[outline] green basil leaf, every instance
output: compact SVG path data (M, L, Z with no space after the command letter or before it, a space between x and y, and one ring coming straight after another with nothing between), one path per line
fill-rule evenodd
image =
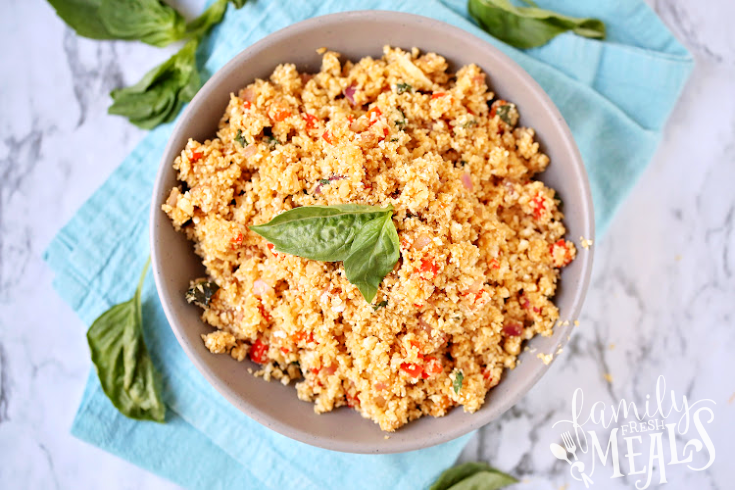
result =
M102 0L48 0L58 16L79 35L88 38L101 40L112 39L116 39L116 36L109 31L104 24L100 16L99 10Z
M163 63L150 71L136 84L126 88L113 90L110 95L114 100L107 113L127 117L133 124L144 129L151 129L162 123L169 122L175 118L183 104L190 101L201 86L201 80L196 65L195 54L198 40L191 40L181 50Z
M569 17L536 7L516 7L508 0L468 0L468 10L470 14L480 25L485 31L504 42L519 49L526 49L544 45L556 36L564 32L571 31L581 36L597 39L605 39L605 24L598 19Z
M148 44L161 47L182 39L186 32L186 21L180 13L168 5L159 0L101 0L99 11L100 17L107 30L118 39L129 40L139 40Z
M518 480L508 475L497 472L488 472L484 471L475 474L461 481L450 487L448 490L497 490L518 482Z
M462 371L460 370L455 370L455 377L453 383L453 388L455 392L455 393L459 393L462 387L463 383L464 375Z
M161 398L158 374L148 354L142 331L142 318L141 293L150 260L142 272L138 286L132 299L112 307L97 318L87 332L87 337L92 359L104 392L116 408L123 414L133 419L165 422L165 406Z
M186 35L193 37L200 37L207 33L212 27L221 21L226 11L229 0L217 0L205 10L202 14L186 25Z
M366 301L372 302L384 277L392 271L400 256L400 246L397 232L392 220L392 212L389 212L364 224L358 231L351 248L349 256L344 260L344 268L347 279L359 289Z
M344 204L331 206L307 206L295 208L280 214L265 224L249 226L251 230L263 237L275 246L275 251L295 255L309 259L330 262L343 261L350 255L350 249L357 234L364 224L378 217L392 214L392 205L385 208L355 204Z
M489 488L500 488L517 482L517 480L511 476L496 470L486 463L482 462L468 462L445 470L431 486L428 490L449 490L447 489L458 490L454 487L461 482L470 478L477 474L484 473L489 473L497 475L505 482L502 486L488 487ZM479 488L484 490L484 486Z

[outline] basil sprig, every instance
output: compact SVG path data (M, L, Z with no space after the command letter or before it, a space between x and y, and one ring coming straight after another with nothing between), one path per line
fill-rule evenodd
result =
M232 2L236 8L242 7L246 0L217 0L197 18L187 24L184 18L177 10L160 0L48 0L55 10L58 16L80 36L97 39L137 40L155 46L162 47L179 40L201 36L221 20L225 12L228 2Z
M516 478L495 469L486 463L482 462L469 462L450 468L443 472L435 482L431 486L428 490L497 490L519 482Z
M173 42L185 39L190 40L181 50L159 66L151 70L136 84L130 87L112 91L113 105L109 108L108 113L126 117L134 124L143 129L151 129L162 123L169 122L174 119L184 104L192 99L201 86L201 80L196 64L195 52L199 41L211 28L222 20L229 2L240 9L247 0L216 0L198 17L187 24L183 16L173 8L160 0L48 0L61 18L81 36L97 39L137 40L156 46L165 46Z
M276 251L314 260L329 262L343 261L347 279L358 288L365 299L370 303L374 299L380 284L386 275L391 272L400 256L399 239L392 218L393 206L381 207L355 204L343 204L328 206L306 206L292 209L279 215L266 224L249 226L251 230L265 238L274 245Z
M183 104L191 100L201 86L201 79L195 63L195 53L197 45L197 40L191 40L177 53L160 65L147 73L137 84L123 89L113 90L110 94L114 102L108 110L109 114L120 115L129 119L131 123L143 129L152 129L162 123L169 122L175 118Z
M569 31L581 36L596 39L605 39L605 26L602 21L592 18L578 18L566 16L547 10L538 8L532 0L523 0L531 7L517 7L508 0L468 0L468 12L480 25L488 33L506 43L517 48L526 49L544 45L559 34Z
M157 372L150 358L143 338L141 296L142 289L150 261L149 259L142 273L134 296L128 301L115 305L98 317L88 330L87 337L93 361L103 390L112 403L123 414L133 419L165 422L165 407L160 394L161 390Z

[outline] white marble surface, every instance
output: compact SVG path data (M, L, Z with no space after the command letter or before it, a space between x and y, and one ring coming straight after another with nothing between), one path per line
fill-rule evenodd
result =
M714 442L718 456L709 471L693 472L678 468L669 472L669 488L732 488L735 474L731 461L735 456L735 355L735 230L735 30L731 26L735 5L729 0L660 0L651 4L696 58L697 66L670 121L652 165L621 210L607 236L597 243L594 279L579 326L570 345L543 380L524 400L499 420L484 428L463 453L463 460L483 459L524 479L524 488L585 488L569 477L566 464L553 459L548 451L549 442L561 442L552 422L568 417L573 389L583 387L586 400L615 403L622 397L640 402L659 375L665 375L669 386L693 399L709 398L715 401ZM0 64L0 319L0 483L3 488L168 488L174 485L70 436L69 430L90 366L83 325L51 289L52 274L40 258L51 238L144 135L120 118L106 116L109 89L137 80L156 60L166 58L166 52L135 44L94 42L77 38L60 23L43 0L0 0L0 40L5 48ZM598 473L595 488L630 488L633 479L609 480L609 473Z

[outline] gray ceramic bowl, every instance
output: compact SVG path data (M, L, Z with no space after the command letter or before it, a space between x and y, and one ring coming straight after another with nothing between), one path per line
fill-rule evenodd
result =
M559 191L565 201L566 223L569 239L594 236L593 208L586 172L570 131L556 107L532 78L510 59L486 42L448 24L415 15L381 11L361 11L323 16L300 22L273 34L247 48L213 76L198 93L178 121L164 154L153 192L151 211L151 232L153 272L162 304L173 331L190 359L212 385L233 404L256 421L284 435L309 444L333 450L362 453L393 453L424 448L454 439L486 424L508 410L542 377L548 367L526 351L521 358L524 362L513 371L507 371L501 383L490 391L481 410L473 414L464 413L460 407L443 418L426 417L408 424L386 439L376 424L345 407L327 414L315 415L312 404L298 400L293 386L265 382L246 373L250 360L238 363L227 356L209 354L199 335L212 330L200 320L200 308L186 303L184 293L191 278L203 276L203 267L183 234L176 232L160 208L171 188L177 184L171 164L190 137L202 141L213 136L231 94L257 78L267 78L278 63L293 62L301 70L319 71L321 58L314 50L325 45L353 61L365 56L381 57L384 44L438 53L447 58L453 70L470 63L476 63L489 75L491 88L502 97L517 103L521 114L521 124L535 128L543 149L550 157L552 163L541 179ZM582 251L573 264L563 270L561 284L555 300L563 319L577 319L588 285L593 256L591 251ZM534 338L530 344L541 352L555 352L571 332L572 326L556 328L553 338Z

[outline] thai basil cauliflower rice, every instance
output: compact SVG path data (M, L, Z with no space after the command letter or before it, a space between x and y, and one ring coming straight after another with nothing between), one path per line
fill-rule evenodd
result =
M193 283L192 296L205 309L201 318L215 330L202 337L208 350L242 360L247 357L262 366L257 375L295 384L299 399L312 402L319 413L348 405L390 432L423 415L442 416L457 404L472 413L482 406L486 393L500 381L504 368L514 368L523 341L538 334L549 336L559 315L552 301L561 269L575 258L576 248L566 239L557 193L532 177L548 166L549 158L540 152L533 128L517 127L518 111L514 104L499 99L488 89L486 75L474 64L449 73L447 60L436 54L385 47L383 58L340 62L338 53L324 50L320 73L299 73L293 64L278 65L268 80L257 80L232 96L214 139L201 142L190 140L174 163L180 182L162 206L176 227L192 241L209 277ZM280 213L297 207L350 203L394 207L392 219L400 240L400 259L382 282L372 304L347 280L342 262L320 262L282 253L248 227L268 222Z

